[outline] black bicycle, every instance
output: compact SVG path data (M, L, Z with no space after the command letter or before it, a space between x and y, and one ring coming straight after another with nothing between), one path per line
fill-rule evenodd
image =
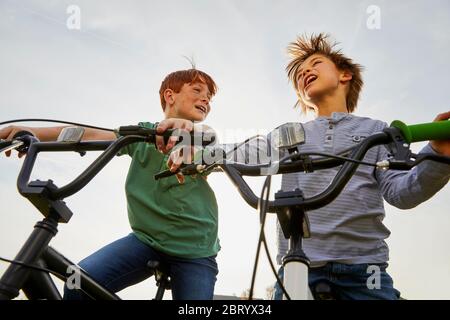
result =
M75 264L54 249L49 246L50 241L57 235L59 223L68 223L73 214L64 201L87 185L123 147L136 142L154 143L157 135L156 130L137 126L124 126L115 130L120 137L114 141L81 141L84 129L80 127L68 127L63 130L56 142L41 142L29 132L23 131L17 133L11 141L0 140L0 153L6 151L14 149L27 155L24 161L17 180L17 186L20 194L29 200L43 215L44 219L36 223L33 231L13 260L1 258L1 260L11 263L0 279L0 300L15 299L19 294L19 290L23 291L28 299L39 299L58 300L62 298L60 293L52 279L50 273L66 283L70 281L80 289L92 299L115 300L120 298L99 284ZM88 168L72 181L63 187L57 187L52 180L42 181L29 181L38 154L44 152L77 152L83 155L89 151L103 151ZM167 266L159 261L149 261L147 265L151 274L155 276L158 288L154 300L162 300L165 289L170 289L170 278ZM189 136L191 144L197 143L208 144L214 141L214 137L210 137L202 133L193 132ZM177 135L180 143L186 138L187 132L168 130L162 135L167 143L170 135Z

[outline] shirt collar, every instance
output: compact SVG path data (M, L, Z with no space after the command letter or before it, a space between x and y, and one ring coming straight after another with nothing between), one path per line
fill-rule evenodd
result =
M332 112L331 116L327 117L328 116L320 116L316 118L317 120L326 121L338 122L343 119L346 118L352 117L354 115L344 112Z

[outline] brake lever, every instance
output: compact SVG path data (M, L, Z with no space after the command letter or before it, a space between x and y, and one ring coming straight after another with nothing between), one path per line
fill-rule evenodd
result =
M390 159L384 160L377 163L377 168L385 170L389 169L398 170L409 170L416 166L425 160L429 160L438 162L448 164L450 165L450 157L438 155L431 153L427 153L417 154L411 153L410 158L406 160Z
M180 169L178 169L174 172L173 172L169 170L165 170L158 173L154 175L154 179L157 180L164 178L169 177L176 174L180 172Z
M18 148L24 144L24 142L23 141L15 140L9 141L5 140L1 140L0 143L0 153L5 152Z

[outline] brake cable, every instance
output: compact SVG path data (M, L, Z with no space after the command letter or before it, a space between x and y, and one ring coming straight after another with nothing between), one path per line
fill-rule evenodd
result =
M29 119L25 119L20 119L10 120L2 122L0 122L0 125L3 125L11 123L24 122L48 122L66 124L80 126L88 128L97 129L101 130L114 132L115 130L113 129L105 128L89 125L66 121L62 120L46 119L42 119L38 118L34 119L33 118Z

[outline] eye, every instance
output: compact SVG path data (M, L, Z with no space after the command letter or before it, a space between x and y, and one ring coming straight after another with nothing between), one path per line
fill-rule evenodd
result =
M193 90L198 93L202 92L201 91L201 89L197 87L194 87Z
M318 65L316 64L321 63L321 60L316 60L313 64L313 66Z

